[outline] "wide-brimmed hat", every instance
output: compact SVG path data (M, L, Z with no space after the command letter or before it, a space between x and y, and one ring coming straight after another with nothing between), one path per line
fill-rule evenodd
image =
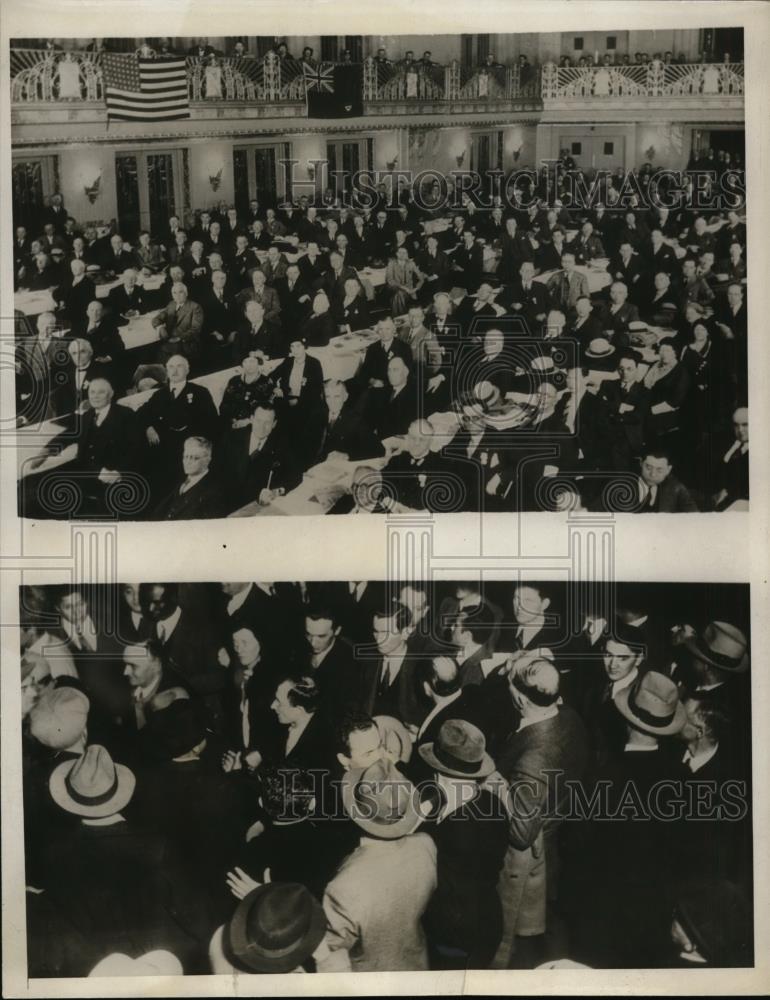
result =
M57 750L62 750L72 746L82 735L86 726L90 704L88 697L82 691L70 686L48 689L43 693L30 713L30 733L42 745Z
M700 636L686 639L683 644L697 658L719 669L735 673L745 672L749 667L748 644L747 638L741 630L726 622L716 621L708 624Z
M615 353L615 349L606 338L600 337L591 340L584 353L586 357L598 359L607 359Z
M633 684L619 692L614 698L614 702L619 712L638 729L648 733L661 736L674 734L681 730L686 720L686 712L679 700L677 688L673 681L664 675L653 671L649 671L637 679Z
M135 776L128 767L114 763L108 751L102 746L95 744L88 747L81 757L64 762L54 769L49 780L49 787L53 800L66 811L87 818L103 818L117 814L130 802L135 786Z
M391 716L380 715L374 717L374 721L380 734L383 748L395 756L400 763L408 763L412 755L413 741L405 725L399 720Z
M347 815L366 833L379 839L396 839L412 833L422 821L423 817L418 810L419 797L413 784L389 760L379 760L366 768L349 770L343 777L341 787L343 804Z
M182 975L184 970L182 965L178 958L167 950L155 950L134 958L119 952L112 953L99 961L89 973L89 977L157 976L166 975Z
M224 939L225 948L237 962L254 971L264 973L289 973L309 959L326 934L327 924L323 908L305 886L295 883L268 883L253 890L240 903L225 930Z
M423 744L419 748L419 752L425 762L439 772L449 776L461 778L485 778L495 770L495 763L486 751L485 737L479 729L466 720L450 719L442 724L435 742Z

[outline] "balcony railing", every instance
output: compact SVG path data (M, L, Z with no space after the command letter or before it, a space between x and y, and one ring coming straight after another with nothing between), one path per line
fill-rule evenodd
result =
M444 114L464 111L503 110L534 103L562 103L631 104L647 98L742 97L744 93L744 68L742 63L666 64L656 60L644 65L578 67L499 65L472 68L458 64L381 64L369 56L362 67L364 114L408 113L410 109L424 113ZM194 109L221 104L249 105L256 115L282 114L301 116L306 96L306 68L300 60L282 59L272 52L263 58L212 56L204 60L186 56L189 96ZM67 105L88 102L104 105L103 56L96 52L11 49L11 98L17 108L44 104ZM334 63L321 63L311 67L316 74L333 69Z
M587 100L608 101L626 98L716 96L742 96L744 92L744 68L743 63L666 64L657 59L643 65L576 67L558 67L552 63L545 64L542 69L541 92L543 101L583 101Z

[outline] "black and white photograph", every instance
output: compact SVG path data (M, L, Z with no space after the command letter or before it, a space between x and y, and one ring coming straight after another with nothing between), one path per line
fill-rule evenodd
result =
M11 38L12 257L19 515L31 519L182 520L270 515L564 511L680 513L746 511L749 503L748 294L744 28L711 26L705 21L683 28L474 34Z
M188 583L26 586L19 593L27 951L29 978L508 969L735 969L753 966L751 641L747 584L621 583L599 587L512 577L504 580Z

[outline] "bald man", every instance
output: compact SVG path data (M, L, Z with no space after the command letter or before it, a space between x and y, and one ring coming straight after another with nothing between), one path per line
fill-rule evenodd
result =
M441 450L434 450L437 444L432 426L427 420L415 420L410 425L403 443L403 449L391 458L384 470L384 480L398 507L416 510L432 510L437 503L442 511L462 510L466 493L460 477L450 461L442 455Z

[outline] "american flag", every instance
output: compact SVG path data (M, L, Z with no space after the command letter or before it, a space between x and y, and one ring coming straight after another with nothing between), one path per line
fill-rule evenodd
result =
M319 92L334 93L334 66L329 64L313 66L303 61L303 71L306 88L307 91L314 90Z
M103 69L108 120L148 122L188 119L190 115L185 57L167 57L151 58L130 54L104 54L103 59Z

